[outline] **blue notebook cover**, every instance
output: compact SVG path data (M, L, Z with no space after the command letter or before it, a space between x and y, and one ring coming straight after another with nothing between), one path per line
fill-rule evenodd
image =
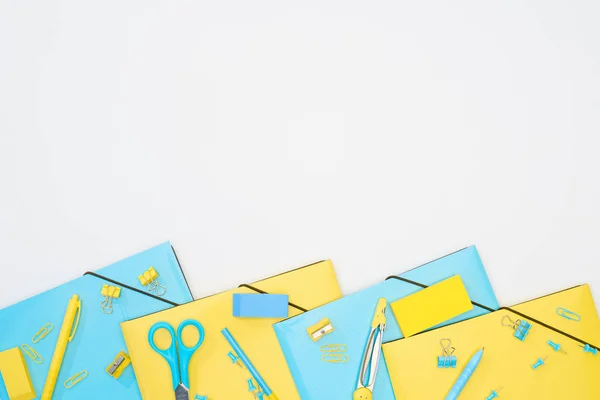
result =
M496 310L499 306L476 248L472 246L438 259L397 276L390 277L384 282L292 318L276 323L274 327L301 398L305 400L340 399L351 399L356 387L364 350L367 343L374 312L379 298L387 298L388 306L386 311L387 329L384 334L384 343L401 338L402 333L388 304L455 275L460 275L472 302L477 303L472 310L442 324L440 326L478 316ZM379 400L391 400L395 399L384 358L382 353L372 396ZM348 361L344 363L329 363L322 360L321 346L329 344L343 344L347 346ZM309 336L307 329L325 318L329 320L335 330L315 343Z
M188 302L193 298L173 249L169 243L165 243L94 272L88 272L82 277L4 309L0 311L0 325L3 329L0 335L0 351L26 344L35 349L45 360L39 365L28 356L24 355L36 393L41 395L69 299L75 294L79 295L82 305L79 325L72 341L68 345L55 389L53 398L66 400L97 399L141 399L132 366L127 367L119 379L115 379L106 372L106 368L111 364L120 351L127 351L120 327L121 322ZM151 295L139 281L138 276L152 266L159 272L159 282L167 288L167 292L161 297ZM115 285L122 289L120 298L114 300L112 314L105 314L99 305L104 299L100 292L104 284ZM71 389L65 389L64 381L83 370L88 370L88 376ZM52 323L55 327L46 337L34 344L31 339L46 323Z

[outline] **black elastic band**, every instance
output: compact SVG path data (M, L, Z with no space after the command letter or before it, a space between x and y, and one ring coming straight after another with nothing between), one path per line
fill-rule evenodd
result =
M111 279L93 272L88 271L83 275L90 275L114 284L128 289L134 291L138 293L152 298L166 303L175 306L179 306L180 304L171 301L154 295L150 293L141 290Z
M529 316L525 314L519 312L509 307L502 307L497 310L491 308L476 302L472 302L472 304L487 310L491 312L502 310L506 310L511 312L525 319L529 320L538 324L559 334L569 338L578 342L582 344L587 345L598 350L599 348L584 341L576 337L558 329L551 326L535 318ZM390 276L385 280L394 279L400 280L423 288L427 288L430 286L404 278L397 276Z
M268 293L262 290L247 284L242 284L238 286L239 288L244 287L252 290L258 292L256 293L264 294L268 294ZM304 308L294 304L295 303L288 302L289 306L290 306L299 310L302 312L307 312L308 310Z
M422 288L427 288L430 286L423 284L419 283L405 278L397 276L390 276L385 280L394 279L400 280L417 286L418 286ZM471 301L472 304L476 306L484 309L488 311L493 312L497 310L484 305L477 302Z

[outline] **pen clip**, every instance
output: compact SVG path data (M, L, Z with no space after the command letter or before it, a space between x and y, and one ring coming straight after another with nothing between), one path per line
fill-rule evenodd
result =
M77 330L79 324L81 313L81 301L78 301L77 308L77 319L75 323L75 325L71 334L68 340L70 342L71 342Z

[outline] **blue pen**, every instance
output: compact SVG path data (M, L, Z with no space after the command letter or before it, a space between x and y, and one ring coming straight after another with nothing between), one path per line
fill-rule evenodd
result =
M461 373L453 386L445 398L445 400L456 400L466 385L468 381L472 375L479 364L482 358L484 349L482 348L475 353L471 358Z

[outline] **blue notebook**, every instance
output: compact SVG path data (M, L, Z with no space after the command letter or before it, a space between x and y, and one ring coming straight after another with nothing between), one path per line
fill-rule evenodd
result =
M111 364L120 351L127 351L120 327L121 322L165 309L194 300L170 242L165 243L94 272L88 272L82 277L4 309L0 311L0 324L3 328L0 337L0 351L26 344L30 346L44 358L43 363L37 364L30 357L24 355L37 396L41 395L69 299L76 293L79 297L82 305L79 325L72 341L68 345L55 389L53 398L66 400L95 399L141 399L132 367L128 366L118 380L106 373L106 368ZM151 294L139 281L138 276L152 266L159 274L158 281L167 288L161 297ZM105 284L121 287L121 297L113 301L113 312L109 314L104 313L100 304L104 299L100 292ZM64 381L83 370L88 370L88 376L71 389L65 388ZM51 332L37 343L32 342L33 336L49 322L55 326Z
M384 282L273 325L302 400L343 399L351 399L356 388L363 355L370 331L370 326L377 303L380 298L386 298L389 303L386 312L387 328L383 337L384 343L401 338L402 334L389 305L395 301L455 275L459 274L474 305L473 309L438 326L440 326L474 317L496 310L499 306L476 248L472 246L426 264L399 275L390 277ZM379 400L391 400L395 399L384 358L382 353L373 391L373 397ZM347 362L330 363L322 360L321 346L331 344L346 345ZM334 330L317 341L313 341L306 330L327 317Z

